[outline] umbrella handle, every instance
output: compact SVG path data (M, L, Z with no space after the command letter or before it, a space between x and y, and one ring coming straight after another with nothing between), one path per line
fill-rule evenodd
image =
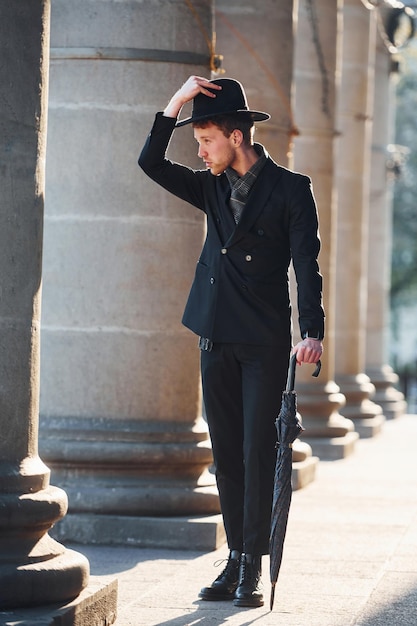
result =
M297 360L296 358L296 354L293 354L290 359L287 381L286 390L288 392L294 390L295 384L295 376ZM320 374L321 368L321 360L317 361L315 370L311 376L316 377Z

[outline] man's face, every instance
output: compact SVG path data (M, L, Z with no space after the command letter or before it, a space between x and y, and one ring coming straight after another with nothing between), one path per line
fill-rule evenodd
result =
M218 175L224 172L227 167L233 167L236 157L236 150L233 138L233 133L228 139L218 127L211 123L209 123L206 128L194 128L194 136L199 145L198 156L202 158L207 168L210 169L213 175Z

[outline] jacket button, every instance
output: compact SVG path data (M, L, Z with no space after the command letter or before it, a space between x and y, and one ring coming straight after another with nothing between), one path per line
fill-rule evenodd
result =
M227 254L227 250L226 248L222 248L221 251L221 252L223 255Z
M263 236L264 234L264 230L262 229L258 229L258 235Z
M213 285L215 282L215 278L213 277L210 278L210 283Z
M247 285L246 284L242 284L241 287L243 290L247 290Z
M252 260L252 256L248 254L249 255L246 255L245 259L247 260L245 261L249 261L248 262Z

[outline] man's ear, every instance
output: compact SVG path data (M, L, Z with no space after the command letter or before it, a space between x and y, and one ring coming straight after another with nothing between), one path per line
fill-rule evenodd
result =
M235 147L239 147L242 144L243 140L243 135L242 131L238 129L234 129L232 132L232 140Z

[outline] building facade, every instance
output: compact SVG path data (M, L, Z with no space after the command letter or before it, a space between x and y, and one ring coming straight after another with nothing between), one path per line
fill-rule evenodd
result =
M294 473L301 486L313 478L318 459L341 459L353 453L358 437L374 437L385 423L406 410L388 359L391 188L386 174L387 146L391 143L394 116L393 73L405 16L389 3L354 0L235 1L129 0L52 0L43 277L40 419L40 450L55 483L68 493L70 511L54 530L59 538L145 545L188 545L214 548L223 541L208 433L202 412L196 338L179 323L204 234L204 223L194 210L161 190L138 171L137 157L155 115L190 74L233 77L244 83L251 108L270 112L272 118L255 132L277 162L311 176L318 205L322 243L320 266L323 274L327 328L322 374L317 381L303 370L297 388L306 434L294 450ZM191 129L185 129L172 141L172 154L192 166L199 166Z

